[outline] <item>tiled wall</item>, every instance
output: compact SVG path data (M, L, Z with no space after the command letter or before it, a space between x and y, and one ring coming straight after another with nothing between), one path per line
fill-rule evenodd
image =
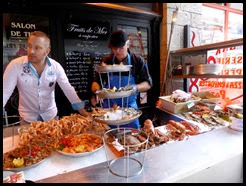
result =
M170 51L179 49L184 48L183 44L184 40L184 26L186 25L190 25L191 30L195 32L200 29L202 28L201 22L202 14L202 3L163 3L163 19L161 25L161 31L160 52L160 67L161 65L160 72L160 85L161 85L160 89L162 89L164 73L165 73L165 66L167 54L169 39L169 37L171 29L171 24L173 11L178 7L179 9L178 15L175 24L173 32L173 34L171 42ZM174 80L171 86L171 83L168 87L172 86L173 90L179 89L183 89L183 79L178 79L180 80ZM167 93L171 95L171 92ZM171 89L168 90L171 91Z

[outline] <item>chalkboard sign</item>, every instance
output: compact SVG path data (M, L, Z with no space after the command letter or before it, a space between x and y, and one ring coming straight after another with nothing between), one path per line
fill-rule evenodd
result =
M74 87L81 99L86 100L90 99L90 91L92 80L94 79L95 73L94 66L100 63L102 57L112 52L108 48L109 32L110 26L109 22L95 22L91 23L85 22L80 22L79 24L75 22L70 22L66 24L64 36L65 52L66 63L65 67L66 73L71 84Z

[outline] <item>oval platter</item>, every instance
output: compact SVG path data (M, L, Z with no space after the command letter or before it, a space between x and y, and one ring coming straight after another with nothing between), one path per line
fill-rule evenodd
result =
M130 71L130 70L132 66L133 65L104 65L106 66L97 65L96 67L95 65L95 70L98 72L104 73L109 72L123 72Z
M102 118L98 117L96 117L93 119L97 122L103 123L111 125L122 125L130 123L134 121L139 118L142 114L142 111L141 110L137 110L137 114L132 117L128 119L123 119L119 120L121 119L113 120L106 120Z
M48 160L46 159L50 157L48 157L36 163L29 166L20 167L18 168L3 168L4 171L12 171L16 172L23 171L33 168L39 165L45 161Z
M107 98L111 99L120 98L128 97L132 95L133 90L129 90L127 91L116 92L100 91L96 92L100 98Z
M66 156L75 157L79 157L88 156L100 150L103 146L103 143L100 147L90 152L75 153L68 153L58 150L57 151L57 152Z

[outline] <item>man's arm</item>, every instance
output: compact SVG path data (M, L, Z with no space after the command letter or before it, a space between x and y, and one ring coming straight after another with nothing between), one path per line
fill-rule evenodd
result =
M17 74L18 70L16 68L15 63L11 62L10 62L6 68L3 77L3 106L4 108L8 100L12 94L17 84L17 80L18 72Z
M150 89L151 87L149 83L145 81L143 82L142 82L138 84L136 84L137 88L137 92L144 92Z
M152 79L149 73L148 66L144 61L142 57L139 56L139 58L135 58L137 62L136 64L135 71L135 77L138 77L134 80L136 80L136 85L133 85L133 89L135 90L135 93L142 92L149 90L152 86Z
M84 108L82 109L78 109L78 112L83 116L88 117L89 115L89 114Z
M79 113L84 116L88 116L89 115L84 108L85 104L78 96L73 86L70 84L68 79L63 68L62 67L58 62L57 65L57 82L72 105L72 107L74 110L78 110Z

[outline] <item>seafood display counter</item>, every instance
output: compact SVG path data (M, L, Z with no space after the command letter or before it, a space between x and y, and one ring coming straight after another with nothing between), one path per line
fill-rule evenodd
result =
M136 176L125 178L114 175L109 171L107 160L115 158L113 152L108 159L105 154L105 148L101 148L88 156L74 157L61 154L56 152L39 165L23 171L26 180L30 180L38 183L61 182L75 182L79 183L84 182L100 182L104 183L111 182L113 183L118 182L206 182L243 182L242 176L243 170L243 133L229 129L229 127L225 126L216 129L185 138L180 141L169 141L158 146L149 149L145 151L145 158L142 172ZM19 137L15 135L13 144L12 137L7 137L3 139L3 152L10 151L17 143ZM168 120L172 119L176 121L182 120L173 114L169 114L157 108L160 116L164 116Z
M104 148L100 148L99 150L94 153L89 155L89 156L78 157L66 156L57 152L53 153L53 155L45 159L42 163L35 167L25 170L23 170L24 174L26 180L31 180L35 182L38 180L47 178L53 176L59 175L64 173L82 168L103 162L107 160L104 152ZM18 143L18 135L14 136L14 144L13 146L12 136L4 138L3 141L3 153L7 152L15 147ZM60 180L61 183L64 180Z
M37 181L38 183L61 182L71 182L75 183L90 182L105 183L128 182L126 183L135 182L208 182L242 182L243 166L243 134L225 127L195 136L190 137L188 140L176 141L168 144L164 144L154 148L150 149L145 152L145 161L143 170L139 175L128 178L124 178L113 175L108 169L107 162L100 163L80 169L69 172Z

